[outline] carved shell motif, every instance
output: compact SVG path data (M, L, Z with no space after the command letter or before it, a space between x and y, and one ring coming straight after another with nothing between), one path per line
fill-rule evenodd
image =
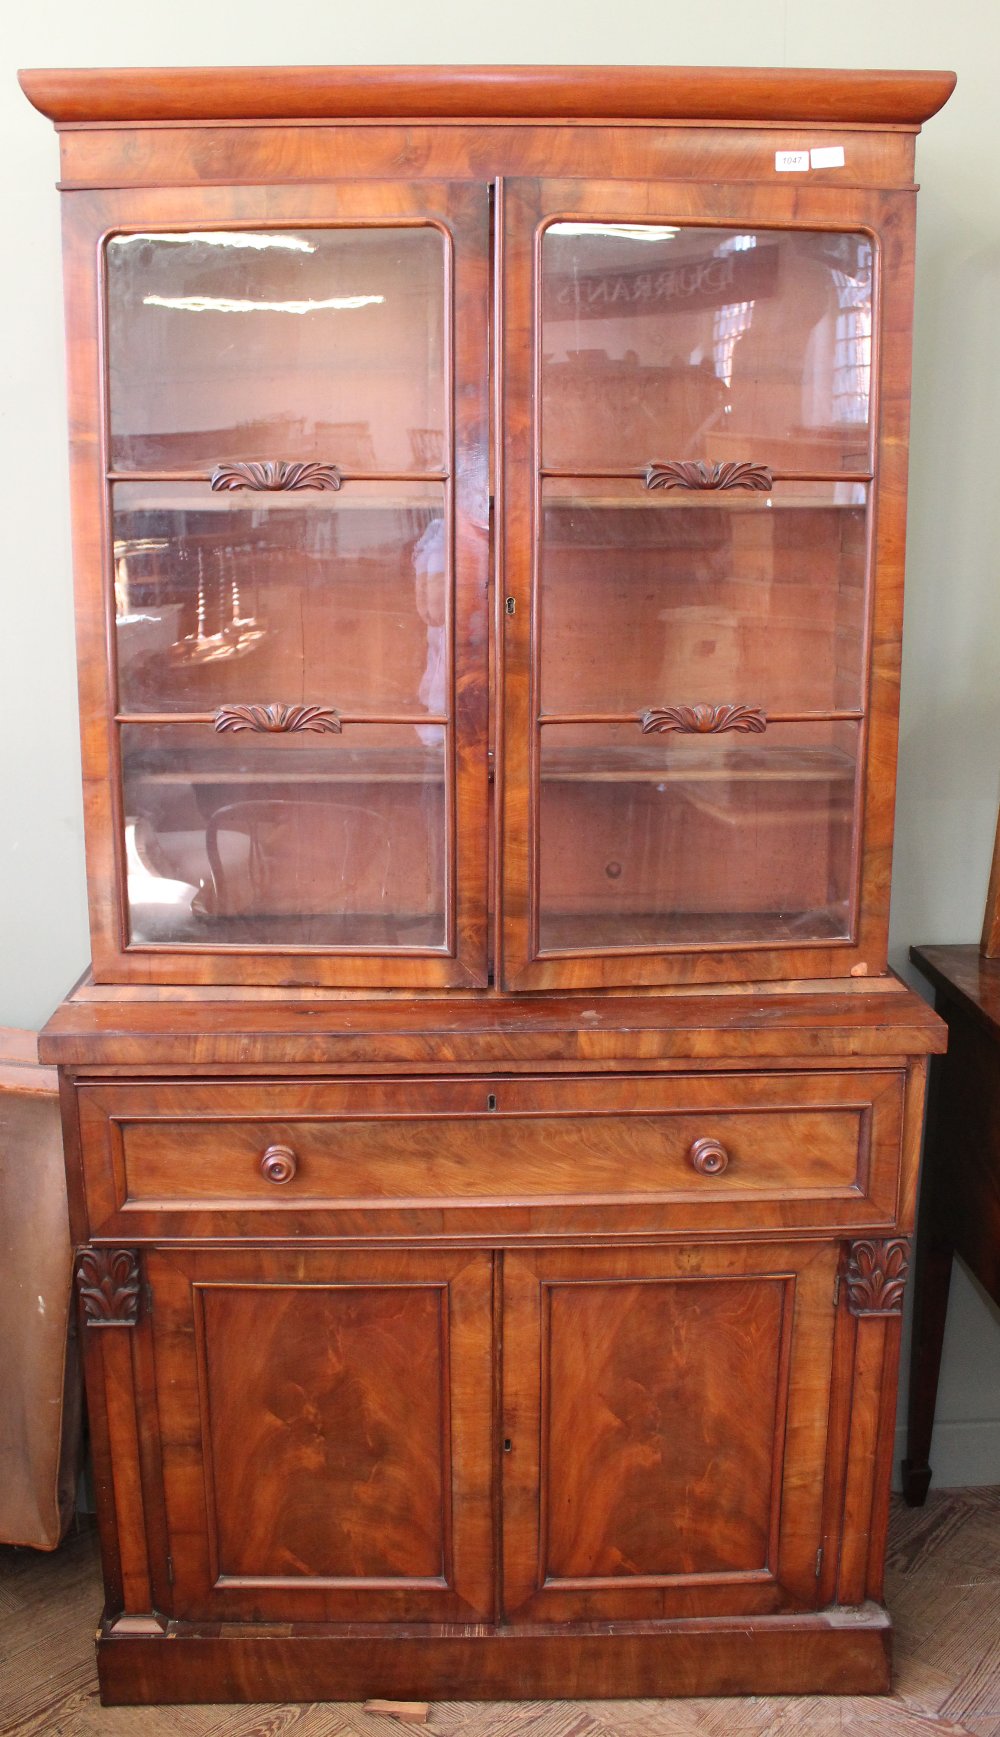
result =
M740 489L770 493L773 487L772 473L767 467L746 462L730 461L712 464L701 461L669 461L660 463L650 462L645 473L645 485L647 489L723 490Z
M84 1251L79 1258L76 1270L76 1280L88 1326L98 1327L131 1326L137 1322L139 1303L139 1275L137 1255L134 1250L97 1248Z
M318 733L342 733L341 719L335 709L316 705L284 705L276 702L267 705L259 704L228 705L219 709L214 716L214 727L217 732L293 733L307 731Z
M851 1245L846 1277L849 1309L853 1315L897 1315L901 1312L909 1261L909 1245L906 1239L859 1240Z
M340 490L343 476L337 466L315 462L254 461L218 465L212 473L211 484L212 491L229 491L245 489L259 491Z
M702 734L735 731L742 733L764 733L767 725L766 714L762 708L729 703L716 705L706 704L673 706L664 708L649 708L639 718L643 734L672 732Z

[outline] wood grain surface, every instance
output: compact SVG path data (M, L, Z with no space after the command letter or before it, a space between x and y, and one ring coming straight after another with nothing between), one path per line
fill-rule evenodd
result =
M95 974L108 980L356 984L372 988L483 985L487 980L487 613L483 601L487 582L488 198L485 185L338 181L335 187L259 189L236 195L207 187L197 194L162 187L155 193L113 189L79 196L64 207L75 582L92 952ZM354 947L350 929L332 944L262 948L259 931L213 951L198 941L179 948L167 940L133 948L125 856L124 734L138 730L154 736L156 726L121 722L104 550L108 546L111 456L105 431L109 393L107 357L99 337L104 277L93 265L109 231L211 227L219 222L255 226L342 223L364 227L436 226L444 236L446 425L443 432L448 533L453 542L443 674L447 724L445 753L432 814L433 849L442 863L439 937L410 945L390 925L389 946L380 947L378 924L369 942ZM383 891L405 913L408 881L419 910L430 848L420 829L404 828L391 887ZM307 826L299 828L293 876L300 895L318 873ZM380 899L370 860L378 833L392 830L384 810L358 865L370 904ZM316 845L329 856L334 848L327 829Z
M913 132L950 94L952 75L582 68L211 69L25 74L26 93L62 127L73 490L93 976L49 1023L40 1053L60 1063L72 1224L83 1272L126 1275L127 1303L83 1326L106 1596L97 1649L104 1702L434 1695L589 1696L887 1691L892 1627L883 1602L895 1386L926 1056L942 1047L941 1022L885 972L900 651L913 259ZM255 619L232 577L230 627L251 659L220 680L206 651L208 594L149 556L146 515L178 510L199 554L226 574L246 503L211 486L253 480L266 593L298 635ZM155 343L130 305L179 307L129 275L158 238L262 252L256 297L180 297L216 320L172 323L194 387L170 407L176 360L144 379ZM382 324L297 356L305 322L242 323L240 366L190 358L231 312L330 309L324 249L349 233L375 240L348 305L389 306ZM285 571L311 520L378 498L380 557L347 562L336 622ZM601 310L608 300L645 314L655 281L679 354L710 354L712 310L753 292L759 314L732 367L674 365ZM817 324L850 305L858 360L846 403L830 375L811 424L801 394ZM111 579L156 595L163 641L122 640ZM774 156L835 141L841 166L787 178ZM752 493L646 491L648 476L757 484ZM669 655L646 655L666 584L680 628ZM422 283L390 255L421 230L434 263ZM581 272L549 232L601 241ZM232 289L233 261L215 249L206 287ZM329 499L269 487L319 474ZM706 299L699 273L722 262L727 289ZM138 562L108 571L119 529ZM440 572L421 547L430 519L440 540ZM667 250L622 259L623 235ZM326 681L352 636L362 659ZM365 631L369 578L382 619Z
M669 69L534 68L202 70L23 75L30 98L64 125L67 270L75 536L89 876L95 972L104 981L303 984L409 989L496 983L518 990L882 974L885 970L895 764L912 288L912 138L905 135L948 97L952 75ZM125 821L147 831L166 800L158 784L129 775L138 735L157 727L117 711L107 607L108 481L123 482L99 438L120 353L97 341L102 286L92 264L109 231L400 223L438 224L454 246L446 297L450 378L446 525L455 527L454 633L448 618L448 749L433 804L405 817L382 898L393 916L380 927L377 836L395 831L385 792L372 797L364 845L326 911L323 889L345 825L337 801L325 822L306 805L276 850L277 801L235 804L218 770L186 803L244 820L233 860L278 861L255 894L221 857L218 818L162 828L203 863L170 866L183 885L214 884L183 913L129 911ZM851 626L861 694L831 713L844 775L825 787L823 820L806 827L796 802L754 779L722 816L684 797L688 869L666 868L663 836L678 831L670 797L650 803L650 782L558 781L548 789L536 734L539 670L537 563L536 230L560 212L615 223L783 229L789 235L855 232L873 238L875 331L870 416L858 429L860 478L878 504L847 562L861 561L864 621ZM774 138L760 118L850 130L842 167L792 187L775 171ZM504 600L494 685L494 819L487 827L488 570L491 557ZM488 304L492 269L508 346L490 411ZM504 866L494 962L487 957L489 832ZM621 419L612 401L571 418L590 441ZM775 628L774 662L803 666L796 629ZM585 122L628 116L615 138L615 182L607 183L607 136ZM489 237L488 186L500 178L507 234ZM645 870L626 838L649 825L658 868ZM819 514L812 541L828 561L841 533ZM750 695L692 695L690 703L745 707ZM369 124L389 117L440 122L420 129ZM822 464L811 472L836 484L856 471ZM662 712L677 696L647 693L642 708ZM732 872L747 830L756 860ZM621 639L642 643L641 626L618 618ZM598 621L610 615L600 586L590 602ZM242 716L261 696L233 695ZM732 910L734 884L746 895L746 911ZM781 478L771 450L754 456ZM672 134L642 123L674 117Z
M905 1510L897 1500L891 1518L888 1569L889 1598L899 1617L893 1694L881 1698L813 1695L779 1699L760 1695L740 1701L693 1699L484 1702L433 1699L426 1728L437 1737L510 1737L527 1730L535 1737L673 1737L681 1732L716 1737L738 1730L743 1737L994 1737L1000 1729L1000 1664L995 1643L1000 1596L1000 1499L995 1489L932 1492L925 1510ZM99 1706L91 1637L92 1619L101 1597L94 1533L86 1523L55 1555L0 1550L0 1603L4 1612L6 1672L0 1694L0 1716L10 1737L38 1737L57 1730L65 1737L125 1737L141 1729L144 1737L254 1737L283 1731L306 1737L394 1737L396 1722L362 1711L363 1699L382 1694L385 1686L372 1677L354 1701L296 1705L115 1708Z
M561 1622L775 1613L813 1608L817 1600L826 1415L833 1350L835 1249L807 1244L797 1248L554 1251L508 1254L504 1260L505 1319L504 1428L513 1445L503 1457L506 1608L520 1621ZM736 1409L731 1401L738 1382L744 1398Z
M182 1081L170 1086L82 1086L78 1092L90 1235L128 1240L180 1235L350 1235L524 1234L715 1229L894 1223L901 1152L904 1075L859 1070L751 1075L593 1078L235 1085ZM713 1138L727 1154L723 1169L705 1172L697 1166L697 1143ZM265 1170L270 1147L292 1153L293 1175L277 1184Z
M37 108L57 122L172 120L188 118L263 119L295 116L520 117L541 114L565 120L581 116L753 120L765 112L774 120L853 122L916 126L942 107L955 85L951 72L835 71L780 69L509 66L340 67L27 70L18 75L24 92Z
M786 984L764 993L761 985L658 995L465 997L366 1000L314 995L220 997L210 989L133 991L97 986L63 1002L39 1036L42 1061L116 1071L222 1067L237 1072L320 1066L336 1072L452 1072L588 1065L662 1066L673 1060L711 1066L753 1056L753 1061L923 1055L943 1049L946 1028L923 998L891 978L871 983Z
M483 1255L396 1252L364 1254L177 1252L150 1256L152 1338L158 1378L172 1397L160 1416L165 1520L174 1577L171 1603L188 1620L252 1621L263 1605L276 1621L446 1621L486 1616L492 1605L490 1514L490 1261Z

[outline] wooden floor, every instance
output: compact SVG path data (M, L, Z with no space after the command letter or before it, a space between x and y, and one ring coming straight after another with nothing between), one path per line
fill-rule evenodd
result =
M891 1699L783 1699L514 1703L433 1703L424 1729L436 1737L652 1737L701 1732L707 1737L882 1736L937 1733L939 1737L1000 1737L1000 1488L931 1493L925 1510L893 1509L888 1600L897 1628L897 1691ZM91 1640L100 1600L95 1533L88 1525L52 1556L0 1547L0 1733L49 1737L154 1737L225 1734L229 1737L393 1737L414 1728L354 1705L102 1709L98 1701Z

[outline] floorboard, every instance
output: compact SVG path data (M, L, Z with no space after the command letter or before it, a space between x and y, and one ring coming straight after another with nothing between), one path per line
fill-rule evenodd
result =
M730 1700L473 1703L434 1702L425 1727L406 1725L353 1704L104 1709L99 1705L92 1640L101 1595L96 1540L92 1525L84 1522L53 1555L0 1547L0 1735L8 1737L282 1737L391 1737L422 1729L432 1737L688 1737L916 1737L1000 1737L1000 1488L933 1491L922 1510L893 1505L887 1598L896 1626L896 1684L892 1698L764 1698Z

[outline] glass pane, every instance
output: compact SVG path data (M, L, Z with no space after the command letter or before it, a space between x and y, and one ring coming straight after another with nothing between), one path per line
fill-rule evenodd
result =
M382 227L122 235L107 242L112 461L114 469L208 469L230 460L316 460L356 470L423 471L445 466L446 434L444 340L444 235L434 227Z
M114 487L115 577L120 711L213 711L225 702L306 702L332 706L341 711L448 711L447 553L443 485L346 483L337 494L215 494L205 485L127 483Z
M442 947L445 941L446 831L444 731L440 727L348 726L342 735L217 733L208 725L125 725L121 729L130 929L132 943L345 946L380 949Z
M754 232L635 223L563 222L549 227L543 236L541 301L544 463L562 469L625 468L674 459L743 460L786 469L840 470L867 468L871 352L872 246L867 235L765 230Z
M866 486L856 483L776 484L771 494L650 492L641 484L582 481L545 483L540 586L542 701L545 712L641 711L653 705L737 702L779 711L858 710L862 704L866 550Z
M642 735L638 726L546 726L541 730L540 943L542 950L813 942L848 936L850 925L853 811L857 770L858 725L837 722L769 727L765 735Z

